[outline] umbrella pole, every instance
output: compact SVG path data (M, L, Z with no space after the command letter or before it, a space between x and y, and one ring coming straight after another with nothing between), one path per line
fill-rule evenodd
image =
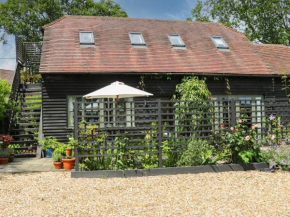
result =
M115 112L116 119L116 123L118 126L118 105L119 95L117 95L116 98L116 114Z

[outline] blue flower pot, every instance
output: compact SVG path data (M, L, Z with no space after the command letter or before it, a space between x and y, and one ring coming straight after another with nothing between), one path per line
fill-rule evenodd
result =
M48 148L46 151L46 158L51 158L54 150L53 148Z

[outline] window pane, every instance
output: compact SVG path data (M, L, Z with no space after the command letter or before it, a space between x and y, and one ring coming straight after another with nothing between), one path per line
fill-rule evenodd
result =
M133 45L145 45L145 42L143 37L141 33L129 33L130 38L132 46Z
M180 35L169 35L169 37L170 41L173 46L184 46L184 43L181 38Z
M136 34L132 34L131 39L132 39L132 43L135 44L139 44L143 43L141 36Z
M95 43L94 42L94 40L93 33L91 32L80 32L80 43L91 44Z
M215 41L218 46L225 46L224 42L219 38L215 38Z
M177 36L171 36L171 41L173 45L182 45L182 43L179 37Z
M222 38L223 37L217 37L213 36L212 39L214 40L215 44L218 48L228 48L228 46L224 41Z

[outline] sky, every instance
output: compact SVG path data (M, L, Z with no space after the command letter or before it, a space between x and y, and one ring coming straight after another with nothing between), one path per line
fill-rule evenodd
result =
M129 17L134 18L162 19L179 20L184 20L191 16L191 9L195 7L197 0L115 0L115 2L119 4L127 13ZM9 69L14 70L16 65L15 54L15 49L14 36L9 36L7 39L7 44L3 45L0 41L0 69ZM0 0L0 2L4 2L6 0Z

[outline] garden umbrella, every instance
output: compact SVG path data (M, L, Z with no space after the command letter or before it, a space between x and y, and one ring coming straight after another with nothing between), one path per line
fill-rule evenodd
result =
M152 96L153 94L134 88L124 84L124 83L117 81L113 83L110 83L112 84L105 87L88 94L84 96L86 99L105 98L113 98L117 100L117 102L119 98L141 97L146 96Z

